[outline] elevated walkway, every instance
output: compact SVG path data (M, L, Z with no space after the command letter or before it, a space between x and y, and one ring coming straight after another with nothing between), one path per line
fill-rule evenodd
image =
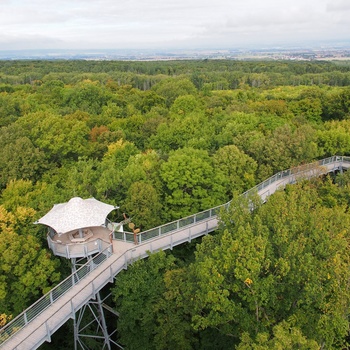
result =
M118 273L134 261L148 256L148 252L170 249L178 245L209 233L217 229L218 225L218 214L220 210L230 204L230 202L222 205L144 232L138 236L139 244L135 245L133 234L125 232L114 232L113 245L101 240L99 243L103 249L100 253L53 289L0 330L0 348L8 350L15 349L21 350L36 349L46 341L50 342L52 334L70 318L74 318L77 311L90 300L95 298L97 293L107 284L112 281ZM277 190L302 179L307 179L331 172L350 168L350 157L333 156L320 161L284 171L278 173L243 194L245 196L252 192L257 192L264 202Z

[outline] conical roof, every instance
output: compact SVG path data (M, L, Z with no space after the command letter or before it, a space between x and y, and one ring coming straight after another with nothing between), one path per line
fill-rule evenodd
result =
M98 226L105 224L106 217L112 210L119 208L102 202L95 199L96 198L83 199L79 197L73 197L68 202L54 205L52 209L45 215L34 223L39 224L44 224L54 229L59 235L64 233L82 228Z

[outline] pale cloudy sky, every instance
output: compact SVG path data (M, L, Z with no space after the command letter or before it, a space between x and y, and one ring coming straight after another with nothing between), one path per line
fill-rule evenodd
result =
M73 49L184 48L224 48L277 46L284 44L294 45L314 41L350 41L350 0L0 0L0 50L25 49Z

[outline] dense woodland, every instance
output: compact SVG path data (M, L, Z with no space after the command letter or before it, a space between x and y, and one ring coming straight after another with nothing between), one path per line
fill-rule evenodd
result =
M45 228L32 224L56 203L67 202L72 196L93 197L121 208L112 219L121 220L123 211L129 214L141 231L233 200L230 211L221 213L222 224L216 233L168 252L158 253L136 263L118 275L112 289L114 306L121 313L118 320L110 320L108 328L118 329L118 341L128 349L232 349L245 350L290 349L346 349L349 340L350 280L349 258L350 230L350 177L347 173L292 185L273 195L263 206L254 196L256 210L250 212L245 201L238 195L278 171L333 155L350 155L350 62L224 61L196 61L144 62L66 61L0 61L0 324L4 325L70 273L69 261L53 257L47 246ZM56 349L72 348L72 330L68 324L52 338ZM97 341L91 340L90 349L100 349Z

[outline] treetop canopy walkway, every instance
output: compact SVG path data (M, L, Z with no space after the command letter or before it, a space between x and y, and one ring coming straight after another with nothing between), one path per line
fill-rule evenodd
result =
M216 230L218 226L218 215L221 209L228 207L231 202L224 204L170 223L145 231L137 236L138 244L134 245L134 234L129 232L113 232L113 244L99 239L99 253L19 315L0 330L0 349L36 349L43 343L51 340L51 335L69 319L74 319L77 311L97 295L100 290L114 279L116 275L134 261L148 256L149 252L170 249L178 245L209 233ZM303 165L287 170L279 172L241 195L246 197L253 193L257 193L264 202L276 190L284 188L287 184L292 184L304 179L308 179L339 170L350 168L350 157L334 156L312 163Z

